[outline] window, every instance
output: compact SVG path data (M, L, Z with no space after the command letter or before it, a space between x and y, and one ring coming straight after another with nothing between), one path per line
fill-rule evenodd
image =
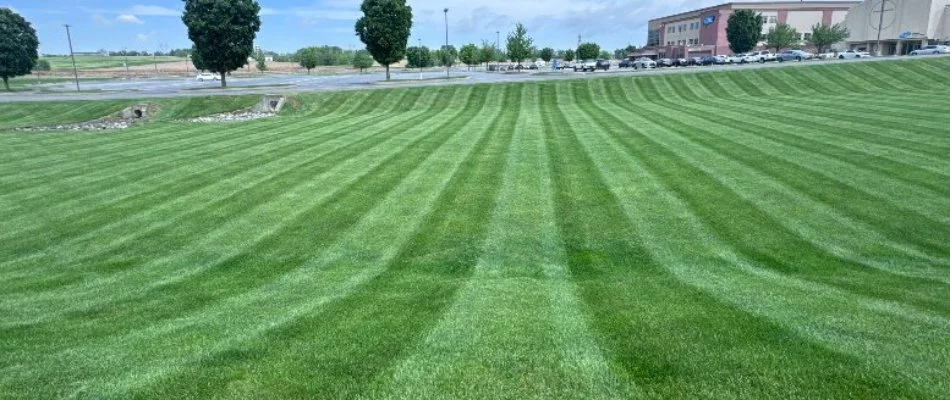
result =
M769 16L768 19L767 23L769 23L773 24L777 23L777 16Z
M808 41L811 39L812 34L811 32L807 32L803 34L803 40Z

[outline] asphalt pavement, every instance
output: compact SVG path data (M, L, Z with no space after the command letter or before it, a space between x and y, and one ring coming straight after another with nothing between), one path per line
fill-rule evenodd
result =
M125 80L121 79L80 82L83 92L75 93L75 84L69 82L36 86L37 92L0 93L0 102L113 99L137 99L166 97L311 92L371 89L391 87L538 81L566 79L582 79L611 76L642 76L685 73L704 71L768 68L789 68L809 65L907 60L911 57L873 57L847 60L820 60L781 63L773 62L738 65L702 66L645 70L619 69L614 66L610 71L584 72L542 70L519 73L469 71L464 68L453 68L449 74L452 79L444 79L447 73L443 70L420 72L409 71L392 73L392 82L385 82L385 73L333 75L267 74L257 77L232 78L228 80L228 89L219 89L220 83L216 81L199 82L194 78L176 78Z

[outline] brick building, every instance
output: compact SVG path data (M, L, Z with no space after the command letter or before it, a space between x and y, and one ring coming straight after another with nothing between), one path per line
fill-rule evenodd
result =
M726 27L729 16L737 9L751 9L761 14L765 19L763 34L778 24L785 23L795 28L800 34L803 42L810 37L812 26L818 23L831 24L844 22L849 9L859 4L859 1L838 1L834 2L822 1L783 1L779 2L728 3L650 20L648 27L647 46L636 53L637 56L660 57L679 57L732 54L726 35Z

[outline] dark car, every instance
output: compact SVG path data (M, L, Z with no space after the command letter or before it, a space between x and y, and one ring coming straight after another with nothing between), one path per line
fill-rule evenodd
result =
M690 65L690 61L684 58L679 58L675 60L674 61L674 66L681 67L685 67Z
M706 56L708 57L704 57L701 59L701 63L700 65L704 66L722 64L721 60L719 58L711 56Z
M703 62L703 57L694 57L690 59L689 58L690 64L690 65L694 65L699 66L704 65Z
M674 66L674 61L668 58L663 58L658 60L657 61L657 67L670 67Z
M607 60L597 60L595 69L601 69L605 71L609 70L610 66L610 62Z
M618 66L620 68L633 68L635 63L635 59L631 58L628 58L621 61L620 62Z

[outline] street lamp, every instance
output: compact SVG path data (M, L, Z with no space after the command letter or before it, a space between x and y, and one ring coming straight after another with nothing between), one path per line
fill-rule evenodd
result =
M75 55L74 57L73 47L71 41L70 29L70 25L64 24L65 29L66 27L67 36L69 44L70 54L72 61L76 86L78 93L80 91L80 87L78 77L78 70L76 66Z
M421 57L422 47L422 43L421 38L418 38L418 44L419 42L418 51L418 56ZM421 64L417 66L419 71L419 78L418 78L421 82L422 78L422 74L423 64L422 66Z
M447 14L449 10L448 8L444 8L445 22L445 48L443 52L443 57L445 57L446 75L447 80L450 76L449 67L449 59L450 55L448 53L449 48L448 35L448 29Z

